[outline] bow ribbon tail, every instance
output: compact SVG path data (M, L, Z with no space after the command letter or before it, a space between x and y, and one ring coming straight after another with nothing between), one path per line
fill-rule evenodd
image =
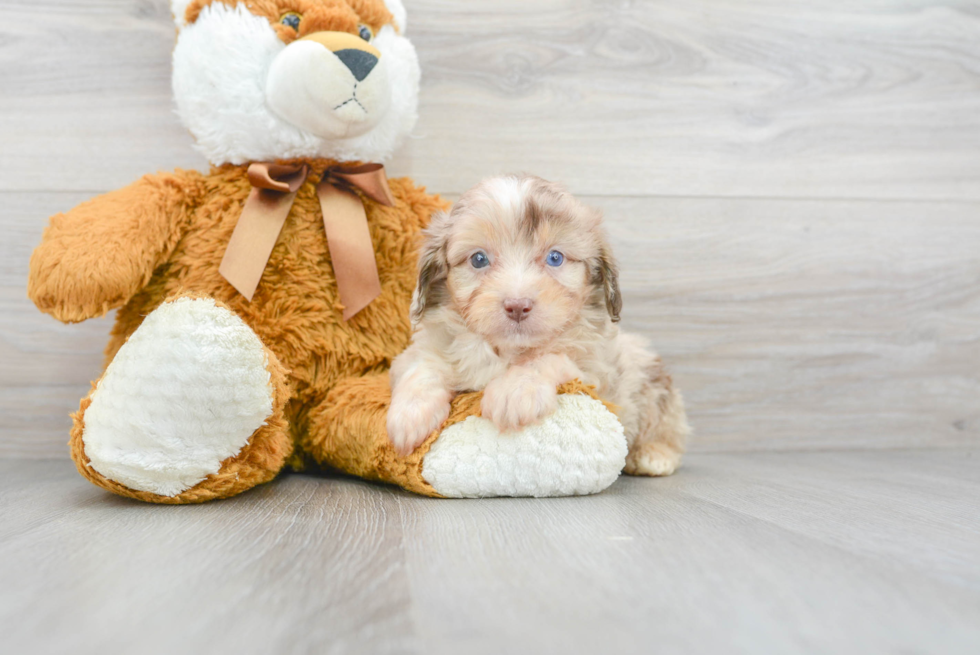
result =
M249 168L248 175L253 187L230 239L218 272L240 293L248 300L252 300L264 270L300 187L308 175L308 166L295 167L265 164L254 164Z
M340 299L343 308L343 320L348 321L381 294L381 288L374 248L363 203L358 195L325 176L317 187L327 239Z
M381 294L381 288L376 259L363 201L352 189L359 189L366 196L383 205L393 206L395 201L387 182L383 166L379 164L365 164L356 167L327 170L317 188L327 239L340 299L344 306L343 319L348 321ZM251 301L300 187L309 176L309 166L255 162L248 168L248 178L253 187L229 242L219 270L220 274L247 299Z

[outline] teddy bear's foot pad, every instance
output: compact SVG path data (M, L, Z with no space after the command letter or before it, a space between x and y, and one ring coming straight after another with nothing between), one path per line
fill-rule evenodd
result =
M82 440L89 465L101 475L131 489L173 497L197 484L220 469L223 461L238 454L273 412L273 391L266 353L260 340L240 318L210 299L184 298L163 304L150 314L117 354L97 384L85 413Z
M559 409L539 423L515 433L502 433L487 419L475 415L444 429L423 460L422 477L442 496L460 498L505 496L518 497L539 497L597 494L615 481L624 467L627 450L623 427L601 402L585 395L564 394L559 396Z

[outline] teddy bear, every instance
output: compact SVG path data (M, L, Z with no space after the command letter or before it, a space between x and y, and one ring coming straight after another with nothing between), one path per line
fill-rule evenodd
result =
M416 123L420 73L401 0L172 0L177 32L172 81L178 115L212 166L207 173L186 170L150 175L52 218L30 262L29 295L39 309L68 324L117 311L102 372L74 415L69 446L79 472L93 483L120 495L155 503L185 504L230 497L275 478L284 468L324 467L435 497L546 496L595 493L609 486L623 469L627 448L621 424L591 388L576 381L562 386L558 412L518 433L502 435L479 414L479 393L460 394L447 422L408 457L397 456L386 435L385 416L390 397L388 367L411 340L409 309L416 284L419 237L433 214L449 204L406 178L388 179L382 164Z

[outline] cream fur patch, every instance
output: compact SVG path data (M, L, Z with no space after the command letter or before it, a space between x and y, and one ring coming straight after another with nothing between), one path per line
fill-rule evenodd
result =
M422 476L436 491L446 497L469 498L502 496L521 497L544 497L594 494L606 489L617 479L625 464L627 445L622 426L600 401L582 395L562 395L556 412L539 423L512 434L501 434L490 421L481 417L471 417L444 430L423 461Z
M262 343L246 324L230 311L216 306L213 300L183 298L163 305L150 314L115 356L99 383L85 416L84 449L93 469L107 478L133 489L172 497L192 487L220 469L222 461L239 453L251 436L272 413L273 396Z

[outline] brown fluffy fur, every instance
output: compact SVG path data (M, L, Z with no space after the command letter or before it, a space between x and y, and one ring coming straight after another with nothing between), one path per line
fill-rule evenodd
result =
M359 25L366 24L376 34L381 27L390 23L393 18L382 0L337 0L333 2L322 0L248 0L244 3L251 13L268 19L284 42L288 43L295 39L319 31L344 31L357 35ZM185 19L188 24L195 22L204 8L214 3L222 3L232 6L240 4L242 0L195 0L188 5ZM302 16L299 32L281 24L280 19L286 12L295 12Z
M83 399L72 434L72 453L84 475L116 493L156 502L194 502L231 495L273 477L287 460L299 468L306 457L367 477L385 478L384 472L368 476L364 464L335 454L339 439L325 430L341 428L325 418L327 397L342 380L354 385L361 376L385 371L410 338L409 307L414 286L419 235L433 211L446 207L444 201L405 179L390 180L397 205L389 208L364 199L382 283L382 295L346 324L343 320L314 184L331 161L307 161L314 171L299 193L252 302L245 301L218 273L219 265L250 188L245 167L228 165L213 169L208 175L185 171L145 177L131 186L94 199L53 218L31 260L29 294L39 308L65 322L78 322L119 308L106 353L106 366L148 313L168 299L188 293L212 297L244 319L272 353L270 372L286 381L275 386L277 414L253 437L249 447L207 480L173 499L132 491L102 478L87 465L80 439L90 398ZM387 402L387 386L381 398L352 398L370 408Z

